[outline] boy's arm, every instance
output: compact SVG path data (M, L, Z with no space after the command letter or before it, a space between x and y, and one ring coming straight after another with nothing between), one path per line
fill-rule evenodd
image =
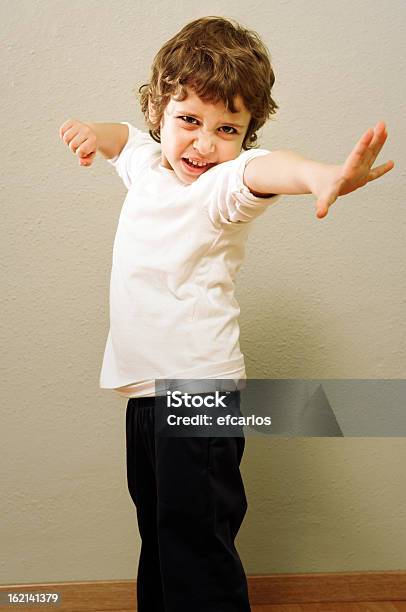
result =
M87 123L88 126L95 132L96 138L97 151L101 153L106 159L110 159L120 154L128 140L129 130L127 125L118 123Z
M368 129L360 139L346 160L342 165L323 164L303 157L292 151L275 151L263 156L256 157L247 163L244 173L244 183L255 195L266 194L314 194L316 198L316 210L318 219L327 215L328 209L338 197L349 193L380 177L394 167L394 161L389 161L373 169L372 166L387 137L386 128L384 122L379 122L374 130Z

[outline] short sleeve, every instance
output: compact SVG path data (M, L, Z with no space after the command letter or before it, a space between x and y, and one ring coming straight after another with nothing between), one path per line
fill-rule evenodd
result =
M261 149L252 149L242 153L235 159L224 163L213 169L214 188L211 192L213 197L209 204L209 216L214 224L230 224L250 222L265 212L268 206L277 202L281 198L281 193L267 197L260 197L253 195L243 181L244 172L247 162L258 156L269 154L269 150Z
M128 189L130 188L132 184L142 173L145 167L159 148L159 144L152 140L151 135L136 128L131 124L126 122L119 122L128 126L129 132L127 142L119 155L106 161L114 167Z

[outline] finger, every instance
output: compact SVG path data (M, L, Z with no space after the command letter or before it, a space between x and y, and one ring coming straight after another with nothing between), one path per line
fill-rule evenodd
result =
M368 148L372 141L374 136L374 131L372 128L368 128L368 129L361 137L353 149L352 154L356 157L363 157Z
M76 147L75 153L78 157L82 158L86 158L86 157L91 155L93 152L89 146L86 137L77 148Z
M346 172L360 165L364 160L366 155L368 155L368 148L374 136L374 130L368 127L368 130L364 133L355 146L347 158L344 165L344 171Z
M69 146L69 145L71 141L77 133L77 127L73 123L72 126L65 129L65 130L62 137L63 142Z
M372 169L369 174L368 178L368 182L372 181L378 178L379 178L391 170L394 166L395 165L393 160L389 160L389 161L383 164Z
M66 131L70 129L73 125L74 121L73 119L70 119L65 122L62 125L59 129L59 134L61 139L63 139L63 137Z
M383 146L387 138L387 132L385 124L382 120L375 126L374 131L374 136L372 141L369 147L369 163L371 167L377 157Z
M86 136L82 134L78 134L70 141L69 146L72 152L76 154L79 147L87 140L87 136Z

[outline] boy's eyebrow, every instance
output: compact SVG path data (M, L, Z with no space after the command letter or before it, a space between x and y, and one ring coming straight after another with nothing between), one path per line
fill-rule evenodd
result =
M180 114L189 116L198 119L202 119L199 115L189 111L185 109L177 109L175 114ZM221 122L224 124L229 125L232 127L242 128L246 126L236 123L232 121L225 120Z

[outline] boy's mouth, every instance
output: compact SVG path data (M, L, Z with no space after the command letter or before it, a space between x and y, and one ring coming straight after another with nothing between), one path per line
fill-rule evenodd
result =
M207 170L215 165L215 163L203 162L204 161L193 160L187 157L182 157L181 160L184 167L190 172L194 174L201 174Z

